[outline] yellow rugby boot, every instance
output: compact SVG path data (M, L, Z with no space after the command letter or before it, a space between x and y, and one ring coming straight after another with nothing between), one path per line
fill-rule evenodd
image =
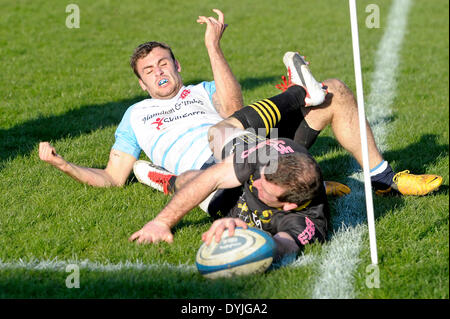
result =
M325 181L326 195L329 196L338 197L342 197L350 193L351 189L346 185L338 182L330 181Z
M378 195L386 195L392 193L397 192L403 195L411 195L420 196L425 195L439 188L442 183L442 177L437 175L426 174L422 175L418 175L410 174L410 170L406 170L396 174L393 179L393 183L392 186L385 190L378 190L374 192Z

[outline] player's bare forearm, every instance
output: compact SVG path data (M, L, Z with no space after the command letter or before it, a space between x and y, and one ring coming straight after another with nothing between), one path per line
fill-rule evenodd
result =
M161 222L172 228L187 214L194 208L204 200L213 192L217 189L217 180L210 170L205 170L189 181L175 193L171 200L163 210L155 217L154 221Z
M162 211L155 217L154 221L162 222L171 228L177 224L187 213L197 206L213 192L219 188L230 188L239 186L240 184L235 175L231 156L224 161L224 162L214 165L206 170L202 171L195 177L188 182L180 189L176 192L172 199Z
M68 175L81 183L96 187L102 187L121 186L112 179L110 175L106 173L103 169L92 168L79 166L68 162L62 171Z
M206 170L202 171L184 185L182 188L178 189L170 202L153 220L149 222L141 229L130 236L129 240L139 243L156 243L160 241L165 241L170 243L174 240L170 230L174 226L192 209L205 199L217 188L230 188L240 185L234 173L232 158L230 157L223 162L215 165Z
M223 118L226 118L232 114L243 106L243 100L240 86L233 74L230 67L227 62L220 46L220 40L228 25L224 22L224 15L219 9L212 9L218 16L217 18L213 17L199 16L197 22L201 24L206 24L205 37L205 44L209 56L215 82L216 86L216 92L213 96L213 103L216 109Z
M84 167L76 165L67 161L61 156L57 153L55 148L48 142L40 142L39 147L39 156L41 160L53 166L79 182L100 187L111 186L115 183L106 172L102 170Z
M132 169L133 164L136 160L133 156L117 150L112 149L110 153L110 157L106 168L104 169L85 167L74 164L63 159L49 143L44 142L40 144L39 155L42 160L52 165L69 176L81 183L96 187L103 187L120 186L124 185Z
M208 49L213 74L216 87L216 92L213 98L213 102L220 115L224 118L227 118L235 112L243 107L243 100L241 88L223 54L222 50L218 47Z

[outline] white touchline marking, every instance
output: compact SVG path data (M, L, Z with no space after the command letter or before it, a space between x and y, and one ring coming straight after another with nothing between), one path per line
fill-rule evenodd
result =
M354 273L360 261L359 257L362 246L362 237L367 230L364 198L364 178L360 168L356 161L352 159L350 171L358 171L350 176L348 184L352 190L351 194L337 201L336 210L337 214L333 221L333 227L336 231L329 242L324 245L324 255L319 262L319 275L312 294L312 298L325 298L342 299L355 298L354 283ZM385 32L381 40L375 56L375 70L372 76L370 92L366 106L366 113L379 149L382 153L387 149L386 140L389 118L392 113L390 107L396 95L396 72L399 61L399 54L407 24L408 13L412 0L395 0L392 4L387 21Z
M15 270L19 269L32 270L63 271L65 271L67 265L76 265L81 269L85 269L90 271L109 272L114 272L126 270L153 270L164 269L183 272L191 272L196 271L196 265L183 264L175 265L167 263L155 264L146 264L140 261L133 262L127 261L115 264L111 263L102 263L85 260L59 260L56 258L51 260L42 260L34 259L26 261L19 259L18 261L8 262L4 262L0 259L0 270Z

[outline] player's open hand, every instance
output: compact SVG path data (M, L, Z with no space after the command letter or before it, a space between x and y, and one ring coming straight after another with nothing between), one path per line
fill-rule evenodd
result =
M146 243L157 243L163 241L170 243L174 242L173 241L173 236L170 229L166 224L156 221L151 221L145 225L142 229L136 232L130 236L129 241L135 241L139 244Z
M218 46L221 38L225 30L228 25L224 23L224 14L218 9L212 9L218 16L218 18L201 16L198 17L197 22L198 23L207 25L205 33L205 43L206 47L214 46Z
M219 242L224 231L228 228L228 233L230 237L234 235L235 227L241 227L247 230L247 224L242 220L238 218L222 218L215 221L211 226L209 230L202 235L202 241L209 245L214 237L216 242Z

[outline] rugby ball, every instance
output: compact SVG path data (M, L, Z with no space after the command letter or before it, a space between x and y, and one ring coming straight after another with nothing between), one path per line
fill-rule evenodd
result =
M204 243L199 249L196 256L196 265L199 272L206 277L211 279L241 275L255 274L264 272L272 263L275 252L275 243L272 237L267 233L259 229L250 227L246 229L237 227L233 236L229 237L227 229L223 233L221 239L218 243L213 239L209 246Z

